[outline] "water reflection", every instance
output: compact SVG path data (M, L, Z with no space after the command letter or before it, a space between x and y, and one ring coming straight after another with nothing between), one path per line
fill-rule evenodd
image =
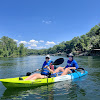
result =
M15 99L22 98L22 99L30 97L28 96L31 95L31 99L33 96L34 99L38 99L42 97L47 100L54 100L52 99L46 99L50 97L51 98L52 98L53 90L52 92L53 86L55 84L49 84L51 85L44 86L33 88L12 88L6 89L2 97L0 98L3 99Z
M43 100L53 100L57 99L60 100L60 98L75 99L79 96L80 93L82 95L80 96L85 96L86 94L85 90L81 88L76 84L75 84L70 80L71 81L66 81L52 84L44 86L33 88L14 88L6 89L2 97L0 98L3 99L28 99L32 100L30 99L34 98L34 100L40 99L41 98Z
M76 80L77 81L66 81L52 84L47 86L43 86L34 88L25 88L7 89L5 90L4 86L1 83L0 86L1 91L0 94L0 99L5 99L10 100L8 99L13 99L34 100L32 99L37 100L39 99L44 100L67 100L65 99L70 100L91 100L95 99L99 100L100 98L100 88L97 87L100 87L100 57L93 57L89 56L91 57L75 57L75 59L78 63L80 67L82 67L86 70L88 71L88 75L86 75L86 76ZM24 75L26 75L26 72L30 71L34 71L35 69L40 68L44 60L45 56L30 56L28 57L10 58L0 58L0 78L10 78L19 76ZM54 56L50 58L53 60L53 61L61 57L59 56ZM66 57L64 57L65 61L64 62L61 66L65 66L68 58ZM4 93L1 92L5 91L4 92Z
M6 62L8 63L4 63L0 64L0 66L5 67L3 66L8 66L6 67L11 66L17 65L16 64L16 63Z
M88 67L95 68L100 68L100 57L90 56L88 58Z

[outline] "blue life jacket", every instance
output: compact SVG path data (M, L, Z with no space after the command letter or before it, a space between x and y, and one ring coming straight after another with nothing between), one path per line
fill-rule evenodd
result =
M50 59L47 63L46 60L43 64L42 68L41 75L49 75L49 70L46 68L43 67L48 66L49 66L51 62L51 61Z
M74 60L70 61L69 59L67 62L67 66L64 68L72 67L76 67L76 69L79 68L79 67L76 61Z

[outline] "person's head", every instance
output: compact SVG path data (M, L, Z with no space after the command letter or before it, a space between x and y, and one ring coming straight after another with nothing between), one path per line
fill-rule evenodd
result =
M73 54L71 52L68 56L70 61L74 60L73 59Z
M48 62L50 58L50 55L46 55L45 60L46 58L46 62Z

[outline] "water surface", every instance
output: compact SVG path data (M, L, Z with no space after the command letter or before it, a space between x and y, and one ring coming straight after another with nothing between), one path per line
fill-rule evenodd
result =
M45 86L30 88L25 88L7 89L3 86L1 82L0 83L0 99L7 100L19 99L22 100L59 100L99 100L100 98L100 61L100 57L96 57L90 56L89 57L85 56L83 57L75 57L75 60L78 62L79 66L84 68L84 69L88 71L88 75L85 76L74 80L66 81L53 84L52 84ZM44 61L45 56L26 56L28 57L10 58L0 58L0 79L3 78L8 78L17 77L25 75L28 71L30 72L36 70L37 68L41 68L42 65ZM53 61L61 57L62 56L52 56L51 58ZM63 57L65 61L64 62L61 66L65 66L68 59L67 57Z

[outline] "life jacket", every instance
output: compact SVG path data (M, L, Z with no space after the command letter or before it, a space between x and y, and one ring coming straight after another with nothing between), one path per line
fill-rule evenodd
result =
M49 70L46 68L44 68L46 65L49 66L51 62L51 61L50 59L47 63L46 60L43 64L42 68L41 75L49 75Z

